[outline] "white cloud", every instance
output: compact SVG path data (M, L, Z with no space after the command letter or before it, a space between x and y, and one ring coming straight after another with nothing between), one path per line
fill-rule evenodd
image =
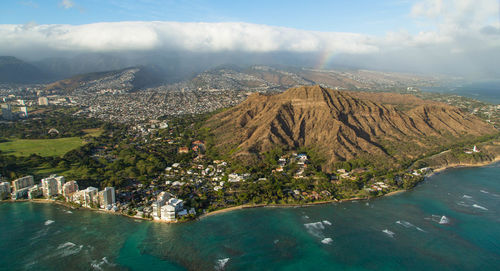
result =
M21 57L36 52L38 58L43 58L48 51L52 55L86 52L123 52L136 51L155 52L180 51L210 53L215 52L238 52L261 53L276 52L309 53L324 55L348 55L358 59L377 59L378 63L389 63L386 58L393 56L393 63L402 62L418 63L422 67L432 66L438 61L457 64L456 59L468 60L460 64L468 67L477 66L480 71L485 61L489 63L487 69L492 69L491 64L500 57L500 25L499 4L497 0L423 0L414 4L408 13L421 30L412 34L406 30L390 31L384 36L379 37L356 33L307 31L290 28L237 22L216 23L146 22L129 22L99 23L80 25L0 25L0 52ZM74 7L74 1L64 0L60 4L67 8Z
M275 51L306 52L328 51L335 53L368 53L377 51L378 47L373 44L373 38L365 35L351 33L319 32L304 31L290 28L242 23L190 23L168 22L119 22L115 23L99 23L75 26L69 25L40 25L27 27L22 25L0 25L0 48L4 49L1 44L9 44L9 48L20 48L41 44L56 50L71 51L87 51L102 52L122 50L179 50L203 52L237 51L252 52L271 52Z
M70 8L74 7L75 3L71 0L62 0L60 3L61 6L66 9L70 9Z

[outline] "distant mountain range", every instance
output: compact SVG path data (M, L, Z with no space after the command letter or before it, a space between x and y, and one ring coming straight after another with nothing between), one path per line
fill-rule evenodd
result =
M290 89L280 94L271 95L253 94L244 102L209 119L206 125L214 134L217 139L216 148L221 152L248 163L254 163L260 160L262 154L278 147L288 150L296 150L303 147L314 149L324 158L323 170L332 171L335 162L356 159L367 159L376 164L394 164L436 151L442 146L447 146L469 137L495 133L493 126L454 107L440 103L422 100L413 96L396 94L337 91L318 86L305 86Z
M144 88L158 85L164 83L163 73L152 67L139 66L141 67L132 67L113 71L90 73L77 75L67 79L60 80L50 84L47 84L46 89L53 91L60 91L70 93L74 91L87 92L96 92L108 90L112 90L126 92L136 91Z
M128 91L134 91L150 87L170 85L180 83L168 89L202 89L237 90L251 92L281 91L295 86L319 84L333 89L368 90L378 90L405 89L409 86L416 87L424 87L435 86L439 79L433 77L399 73L395 73L361 70L325 70L288 66L277 66L255 65L251 66L223 65L212 67L210 63L215 63L210 59L197 59L193 55L185 61L180 61L180 57L174 56L146 56L142 59L128 59L117 56L104 54L87 54L76 56L72 58L53 58L30 63L11 57L0 57L0 83L41 83L48 84L47 89L70 92L82 86L97 92L103 90L116 88ZM131 77L123 76L127 70L134 70ZM127 86L118 86L122 82ZM224 62L223 58L217 61Z
M8 56L0 56L0 83L34 83L43 82L49 80L53 75L49 72L47 72L39 68L34 65L20 60L14 57Z

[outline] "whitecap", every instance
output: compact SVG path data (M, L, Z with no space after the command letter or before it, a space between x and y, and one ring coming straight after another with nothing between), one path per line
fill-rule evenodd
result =
M322 223L325 225L330 226L333 224L331 222L327 220L323 220Z
M473 204L472 207L487 211L488 209L485 207L475 204Z
M304 225L309 233L314 236L320 238L322 237L322 233L321 231L325 229L325 228L322 222L315 222L313 223L308 223L304 224Z
M68 210L64 213L70 214L74 213L73 212L69 210Z
M407 221L398 221L400 220L396 221L396 224L398 224L406 228L414 228L419 231L423 232L427 232L426 231L417 226L416 226L411 223Z
M370 205L367 201L365 205L368 206Z
M321 243L326 244L330 244L334 241L333 240L332 238L325 238L321 240Z
M279 243L279 239L277 239L272 242L275 244Z
M44 225L48 226L49 225L55 222L56 221L50 220L46 220L48 221L45 221Z
M466 195L464 193L463 198L472 199L472 196Z
M93 260L91 263L91 267L96 270L103 270L102 266L105 265L111 266L112 267L116 266L115 264L111 263L107 260L107 257L104 257L100 260L102 261Z
M230 258L225 258L217 260L215 268L217 270L224 270L225 265L226 265Z
M426 232L426 231L420 228L421 227L416 227L417 230L422 232Z
M67 242L62 244L61 244L57 247L57 251L56 252L53 256L66 257L75 254L79 253L82 250L83 246L84 245L79 245L79 246L71 242Z
M59 249L63 249L68 247L72 247L77 246L73 243L71 242L67 242L62 244L61 244L57 247L58 251Z
M490 193L490 192L483 190L481 190L479 191L485 194L489 194L495 197L500 197L500 195L494 193Z
M395 234L395 233L387 229L385 229L381 231L383 232L388 235L388 236L393 238Z
M424 218L428 220L429 219L430 219L435 222L439 222L441 217L440 215L436 215L432 214L430 218Z
M443 215L439 221L439 224L449 224L449 219L445 216Z
M405 221L398 221L400 220L396 221L396 225L397 224L404 226L406 228L414 227L414 225L409 222Z
M309 216L305 215L302 217L305 219L309 219Z
M47 234L49 230L49 228L44 228L36 232L34 237L33 237L29 240L34 240L46 235L47 235Z
M465 207L469 207L471 206L462 201L458 202L455 204Z

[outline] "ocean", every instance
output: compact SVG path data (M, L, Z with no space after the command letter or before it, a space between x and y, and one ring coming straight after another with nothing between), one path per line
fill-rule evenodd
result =
M72 210L59 205L25 202L0 204L0 270L427 270L498 270L500 261L500 163L484 167L451 169L429 178L413 190L395 195L371 200L339 203L297 208L260 208L239 210L210 216L197 221L179 224L162 224L84 210Z
M463 96L471 98L488 103L495 104L500 104L500 80L492 80L488 81L484 81L472 82L457 86L432 87L426 88L422 88L423 91L431 92L435 92L447 94L451 94Z

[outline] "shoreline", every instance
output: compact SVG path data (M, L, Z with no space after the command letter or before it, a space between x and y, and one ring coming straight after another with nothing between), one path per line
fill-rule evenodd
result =
M454 163L443 166L437 167L432 169L432 173L429 174L425 176L426 178L442 172L449 169L460 168L478 167L482 167L490 165L500 161L500 156L496 156L493 160L488 161L484 161L476 163Z
M367 200L392 196L408 191L404 189L399 189L380 196L366 197L362 198L356 197L340 200L336 199L321 201L305 203L275 204L246 204L224 208L202 214L194 219L182 221L177 220L175 221L168 221L156 220L148 218L132 216L125 214L101 209L97 209L82 207L76 207L67 202L57 201L59 200L44 199L0 200L0 202L28 202L50 204L57 204L70 209L83 209L101 213L117 215L133 219L137 219L156 223L173 224L189 222L203 219L210 216L231 212L237 210L256 208L301 208L334 203L350 202L360 200ZM490 165L500 161L500 155L491 161L484 161L476 163L455 163L440 167L432 168L432 172L424 176L424 180L449 169L459 168L482 167Z
M400 189L380 196L361 198L356 197L347 199L337 200L332 200L299 204L255 204L257 205L248 204L221 209L200 215L197 219L202 219L209 216L225 213L237 210L255 208L262 208L266 207L277 208L309 207L311 206L325 204L346 202L360 200L368 200L378 198L388 197L409 191L404 189ZM446 170L456 168L482 167L490 165L500 161L500 156L498 156L494 159L489 161L485 161L476 163L455 163L435 168L436 169L432 168L432 172L424 176L424 179L431 177Z

